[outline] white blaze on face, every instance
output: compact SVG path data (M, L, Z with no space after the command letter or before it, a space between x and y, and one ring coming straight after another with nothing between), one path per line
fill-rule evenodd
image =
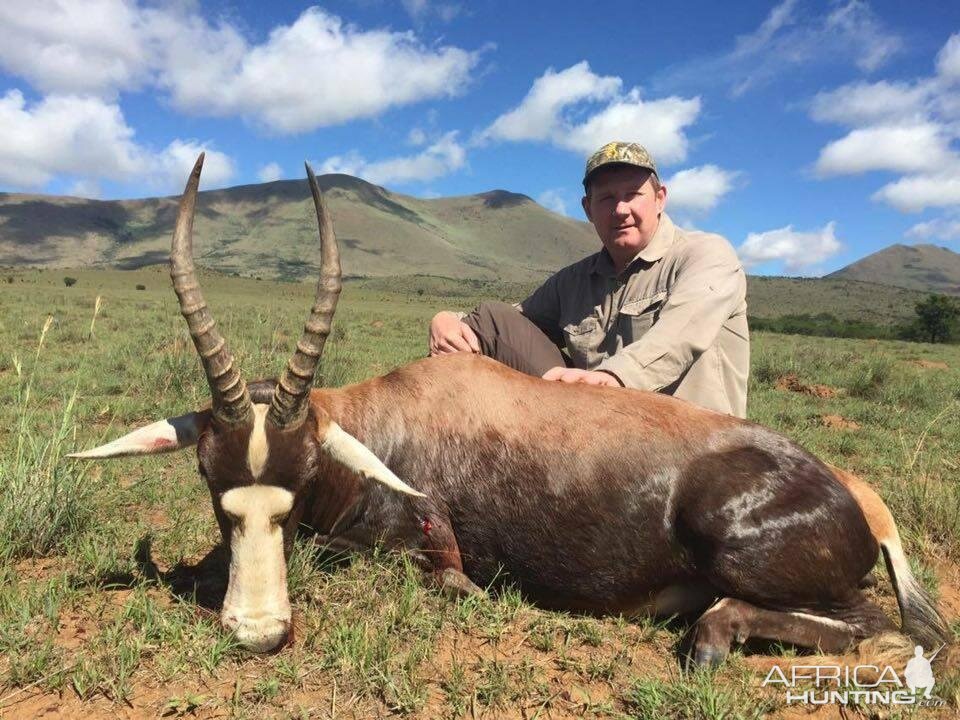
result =
M221 616L224 627L234 632L241 645L255 652L266 652L274 649L287 639L291 620L291 608L288 600L282 524L293 505L294 496L290 491L274 486L252 485L232 489L223 494L220 505L232 522L229 581Z
M254 412L254 426L248 445L248 465L254 480L258 480L266 464L269 452L269 448L265 428L265 419L270 406L266 404L255 404L253 408Z

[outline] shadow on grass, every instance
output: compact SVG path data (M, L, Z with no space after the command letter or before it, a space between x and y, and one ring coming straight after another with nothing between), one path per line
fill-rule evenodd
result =
M222 544L215 547L196 563L181 561L167 571L162 571L152 558L152 539L149 534L137 540L134 551L134 570L129 572L119 571L106 571L92 576L74 580L73 587L94 587L106 590L118 590L133 589L146 583L166 586L176 598L184 602L197 605L204 610L217 611L221 608L227 585L228 577L229 553Z
M137 541L134 551L135 570L131 572L104 572L75 585L80 586L93 586L108 590L131 589L146 583L166 586L176 599L212 612L220 612L229 579L229 549L222 543L212 548L205 556L195 563L182 560L166 571L161 570L152 557L152 537L146 534ZM302 558L313 571L326 574L335 572L351 562L354 553L329 548L308 538L299 552L306 555Z

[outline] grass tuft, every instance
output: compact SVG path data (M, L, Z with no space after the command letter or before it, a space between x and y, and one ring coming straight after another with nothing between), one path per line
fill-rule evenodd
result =
M625 703L633 718L658 718L662 720L759 720L767 715L777 705L774 701L763 697L746 682L740 683L720 682L717 674L704 670L685 674L667 681L651 678L637 679L624 696Z
M36 407L49 398L35 398L34 393L35 370L47 335L54 320L50 316L43 326L33 360L33 368L27 375L19 358L14 358L17 381L15 405L19 419L12 442L13 452L0 454L0 554L14 558L44 556L62 547L86 525L93 513L90 484L87 478L87 468L77 463L63 462L63 457L74 442L76 428L73 417L76 398L76 391L65 402L58 418Z

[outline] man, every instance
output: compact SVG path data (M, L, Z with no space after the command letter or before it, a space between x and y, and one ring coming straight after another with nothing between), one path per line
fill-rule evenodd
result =
M731 245L721 236L678 228L664 211L668 189L659 180L654 160L640 144L614 141L601 148L587 160L583 181L585 192L581 205L604 246L599 252L559 271L516 307L502 303L484 303L467 316L445 311L434 316L430 328L430 353L473 352L491 356L519 370L554 381L636 388L663 392L724 413L745 417L749 350L745 295L745 273Z

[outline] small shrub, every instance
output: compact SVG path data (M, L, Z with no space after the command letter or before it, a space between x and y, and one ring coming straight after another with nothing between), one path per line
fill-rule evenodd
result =
M141 291L146 290L146 286L143 284L137 284L135 289Z
M852 378L848 384L848 390L851 396L866 398L872 397L884 384L889 378L893 363L890 357L878 353L866 357L862 362L854 366Z
M73 287L77 282L77 278L67 276L62 279L66 287Z

